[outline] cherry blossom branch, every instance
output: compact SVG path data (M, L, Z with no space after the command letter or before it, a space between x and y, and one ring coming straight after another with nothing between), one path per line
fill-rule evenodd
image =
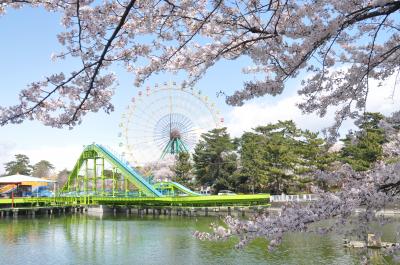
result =
M75 73L72 73L70 77L66 80L55 86L55 88L48 92L45 92L47 95L40 100L33 106L24 111L15 114L5 118L0 121L0 125L3 126L9 122L11 122L22 118L27 115L31 115L37 108L44 104L46 100L50 98L54 93L61 88L62 88L73 80L88 68L94 66L94 62L93 64L89 65L86 67ZM53 79L49 78L46 80L49 82ZM39 89L42 91L44 90ZM1 112L1 107L0 110Z
M62 22L67 30L58 35L59 41L67 50L53 57L59 59L78 57L82 63L95 62L95 64L69 83L67 88L71 91L71 98L64 93L62 99L70 102L60 103L59 115L64 110L63 119L55 119L45 124L58 126L57 122L71 125L81 121L81 116L88 111L96 111L100 108L110 111L114 108L109 101L115 76L105 73L111 64L122 63L135 76L135 85L140 85L153 74L164 70L174 72L185 70L188 74L188 82L193 83L200 79L212 65L221 59L234 60L241 56L248 56L255 65L243 69L245 73L260 73L265 78L250 82L245 81L242 88L226 98L227 104L240 105L250 99L268 94L275 95L282 93L288 80L304 72L309 73L299 92L307 101L299 106L303 112L316 112L324 116L329 106L339 107L337 112L343 114L345 118L354 117L365 108L365 100L369 93L368 80L375 79L382 81L400 69L399 60L398 37L400 2L387 0L371 1L364 0L356 1L323 0L319 1L273 0L264 2L254 1L190 1L158 0L141 2L134 6L130 0L101 2L95 1L36 0L22 3L2 0L0 13L4 13L6 7L19 8L25 5L38 6L63 13ZM0 121L5 121L14 114L18 115L31 104L45 97L32 87L32 97L26 92L19 107L3 108ZM50 119L57 101L54 95L45 99L50 103L35 113L45 120ZM348 102L355 102L350 108L339 109ZM367 46L365 36L372 36L371 43ZM94 98L103 104L95 104Z
M98 61L96 62L94 72L91 77L90 82L88 88L84 97L75 111L72 116L71 121L75 121L77 117L78 113L89 96L90 92L94 89L94 84L96 77L99 72L102 65L104 59L110 47L116 36L123 26L128 16L136 1L135 0L131 0L125 9L125 10L117 26L107 42Z

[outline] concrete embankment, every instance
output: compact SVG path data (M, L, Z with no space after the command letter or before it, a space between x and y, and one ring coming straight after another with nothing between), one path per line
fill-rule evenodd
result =
M250 216L254 214L265 212L272 214L280 214L282 205L282 203L273 203L269 206L214 206L200 207L178 206L121 206L101 205L87 206L89 205L66 206L23 207L15 208L0 208L0 218L7 217L29 216L58 214L67 213L86 213L90 215L119 214L134 215L142 216L143 215L158 215L191 216L195 217L200 216L225 216L229 215L237 217L241 217ZM375 213L378 215L391 216L400 216L400 208L391 206ZM360 208L355 210L355 214L365 211L365 209Z
M69 213L86 213L90 215L117 214L136 215L140 216L145 215L168 215L196 217L205 216L225 216L230 215L240 217L249 216L258 213L265 212L269 206L226 206L204 207L193 207L161 206L118 206L98 205L96 206L70 206L64 207L54 206L42 207L0 208L0 218L8 217L29 216L58 214Z
M162 215L189 216L197 217L204 216L225 216L230 215L238 217L242 217L247 216L266 211L267 206L227 206L205 207L178 207L174 206L170 207L166 206L158 207L135 207L121 206L117 207L107 206L91 206L84 209L84 211L91 215L112 214L116 214L139 215L137 216L146 215Z
M4 208L0 208L0 218L8 217L29 216L33 217L37 215L45 215L58 214L70 212L72 211L72 207L49 206L44 206L46 207L24 207Z

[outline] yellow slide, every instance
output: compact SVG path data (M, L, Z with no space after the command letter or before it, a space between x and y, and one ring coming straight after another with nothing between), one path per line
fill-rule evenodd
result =
M17 187L15 186L17 185L12 184L8 184L10 185L7 185L0 187L0 194L2 193L6 193L10 192Z

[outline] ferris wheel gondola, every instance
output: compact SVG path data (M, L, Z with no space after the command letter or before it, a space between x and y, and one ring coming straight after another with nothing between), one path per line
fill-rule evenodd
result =
M168 155L175 155L181 152L191 152L197 143L201 134L215 128L221 127L224 121L219 110L216 107L201 91L192 87L178 86L174 83L165 83L162 85L156 85L152 88L148 87L144 90L138 91L137 95L133 97L122 118L120 125L121 132L119 133L120 141L120 145L127 160L140 165L148 162L152 162L163 158Z

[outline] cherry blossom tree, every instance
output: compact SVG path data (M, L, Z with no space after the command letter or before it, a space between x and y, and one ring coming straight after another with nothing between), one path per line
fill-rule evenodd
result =
M174 176L174 171L173 169L176 162L176 158L172 155L168 155L163 159L159 161L155 162L150 162L144 165L144 172L148 172L154 179L155 182L166 181L171 181L171 180Z
M291 203L283 206L280 214L276 215L264 213L254 216L248 220L241 220L229 216L225 218L226 227L213 225L213 232L196 232L195 236L201 239L216 240L223 240L237 235L240 240L237 246L242 247L255 238L263 237L269 241L269 248L272 249L279 245L285 233L294 232L311 231L324 233L333 231L342 233L346 232L361 239L366 240L367 233L371 231L371 223L376 222L383 224L389 221L378 212L388 206L398 204L400 197L400 159L399 155L400 147L398 143L400 138L399 122L400 112L396 112L391 117L381 121L380 127L385 129L389 141L383 145L385 158L377 163L371 170L359 172L353 170L348 164L344 164L335 171L317 171L313 173L316 177L325 179L330 182L342 183L341 188L338 192L325 192L314 186L314 192L318 195L319 199L306 205L299 203ZM322 227L315 225L324 220L334 220L331 224L326 224ZM392 253L400 253L400 244L390 249ZM351 230L346 230L346 225L356 227ZM354 216L355 210L359 210L358 214Z
M84 115L90 111L111 111L115 108L110 101L115 90L117 77L110 72L111 64L122 64L135 77L136 85L140 85L152 74L163 71L177 72L184 69L188 74L188 83L197 82L219 59L234 60L243 56L250 58L254 64L243 68L244 73L257 73L259 80L246 82L231 95L226 96L227 104L241 105L247 100L268 94L275 95L282 93L288 80L300 75L305 77L298 92L306 99L298 106L306 113L314 112L324 116L330 106L336 108L336 120L331 135L337 136L336 128L347 118L355 118L364 112L372 78L381 82L393 75L399 75L400 65L400 1L396 0L275 0L263 1L257 0L207 1L179 0L142 1L130 0L104 1L82 0L0 0L0 14L5 14L8 8L38 7L62 14L61 21L66 30L57 36L64 49L53 56L53 60L79 59L81 63L72 73L55 73L42 80L33 82L20 92L20 104L0 108L0 124L19 123L27 119L35 119L54 127L72 127L81 122ZM243 244L256 237L267 237L271 247L279 243L284 233L292 231L304 231L312 223L335 216L340 221L346 220L355 207L364 206L367 211L359 216L365 221L371 220L374 211L381 208L388 202L398 199L400 180L398 163L380 163L369 171L356 173L345 166L339 172L318 174L339 178L343 183L342 190L336 193L320 193L320 200L307 206L294 205L284 208L280 217L261 215L248 222L227 218L228 230L218 227L215 234L198 233L200 238L225 237L238 234ZM383 153L393 155L400 153L397 130L387 122L385 131L393 138L386 144Z
M108 70L112 64L123 64L134 76L138 86L152 74L162 71L174 71L185 70L188 74L188 82L196 82L213 64L222 59L233 60L242 56L248 56L254 64L243 69L245 73L257 73L264 76L257 81L246 82L225 99L229 105L241 105L247 100L267 94L276 95L283 91L286 81L301 74L308 73L299 92L306 100L298 106L305 112L315 112L322 116L326 114L329 105L337 107L336 128L347 117L353 118L364 111L369 90L369 80L374 79L382 81L399 72L400 40L399 29L400 0L358 0L350 1L328 0L271 0L267 1L253 0L248 1L236 0L229 1L217 0L203 1L183 0L144 1L128 0L114 1L72 0L0 0L0 14L5 14L8 8L22 8L26 6L41 7L51 12L62 13L61 21L66 30L57 36L59 41L66 48L52 57L56 60L78 58L82 63L72 73L55 73L42 80L34 82L20 92L20 104L13 106L0 108L0 124L19 123L26 119L37 119L48 125L58 127L72 127L81 122L83 115L90 111L112 111L115 107L110 103L116 84L117 77Z

